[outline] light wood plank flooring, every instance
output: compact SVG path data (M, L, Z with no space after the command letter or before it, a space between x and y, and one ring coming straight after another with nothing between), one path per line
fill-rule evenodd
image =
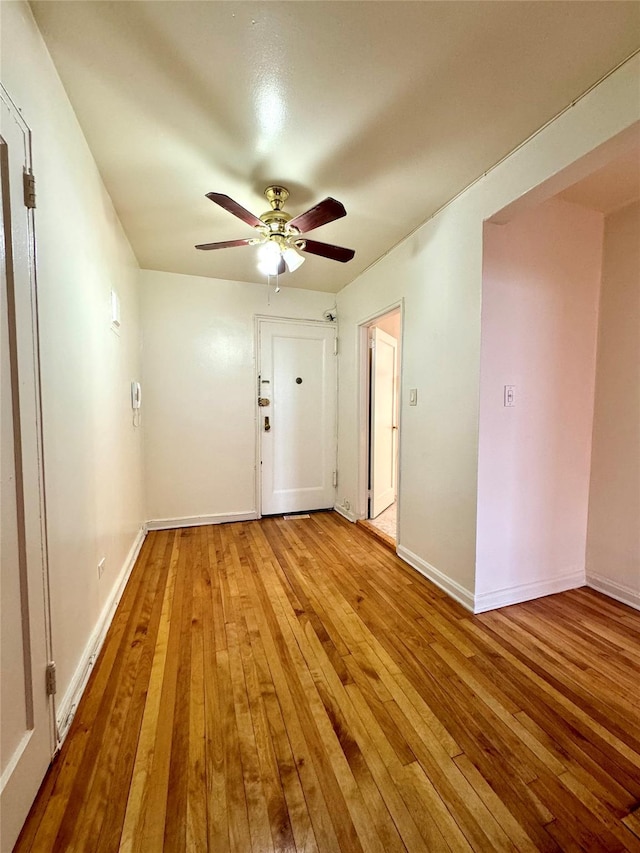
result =
M60 756L51 768L17 845L17 851L198 851L250 853L308 851L640 851L636 819L628 817L640 799L640 614L587 588L473 617L374 540L332 512L297 520L280 519L149 533Z

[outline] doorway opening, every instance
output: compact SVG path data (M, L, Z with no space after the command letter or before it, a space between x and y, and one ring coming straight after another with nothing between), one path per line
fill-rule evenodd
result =
M640 417L640 385L638 381L638 334L640 311L640 121L497 212L484 224L476 548L475 613L586 585L640 609L639 463Z
M395 547L398 537L398 502L400 427L400 375L402 328L401 309L398 305L361 326L367 354L363 365L365 370L367 443L366 460L367 479L365 509L366 525L383 540Z

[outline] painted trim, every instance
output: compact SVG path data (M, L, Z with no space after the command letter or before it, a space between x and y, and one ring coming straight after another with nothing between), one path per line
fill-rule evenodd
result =
M56 722L57 737L59 749L67 734L95 663L113 619L116 610L144 542L147 530L146 525L142 525L125 560L121 571L105 604L74 673L68 688L57 709Z
M386 315L399 309L401 311L403 310L404 302L404 297L401 298L381 309L376 310L365 318L358 321L356 325L359 326L368 326L375 325L375 321L381 319Z
M254 510L244 512L207 515L149 520L145 525L147 530L159 530L215 524L255 520L259 518L258 513Z
M256 321L263 321L279 323L281 322L295 324L308 324L318 326L337 326L336 321L332 321L324 319L319 319L299 317L284 317L280 315L262 314L254 314L253 316ZM327 297L334 296L336 295L334 294L327 293Z
M335 511L347 520L352 523L354 523L358 520L358 516L353 512L344 508L343 506L336 503L333 508Z
M635 590L625 585L618 583L596 573L589 573L586 577L586 585L618 601L638 610L640 610L640 590Z
M569 572L554 578L546 579L480 594L475 596L474 613L480 613L530 600L580 587L585 585L585 571L581 569Z
M421 574L449 595L469 611L474 612L474 597L472 593L436 568L403 546L398 546L396 553L402 559Z
M38 521L25 519L25 535L28 543L32 542L27 559L29 564L37 559L42 576L42 588L44 603L44 646L47 664L53 660L53 651L47 508L42 407L42 391L39 319L39 298L35 209L26 209L28 250L30 322L26 335L30 342L28 358L18 357L18 372L31 378L25 386L21 381L19 406L21 419L35 424L35 432L26 447L26 433L22 435L24 468L24 452L35 463L37 480L36 488L39 507ZM0 81L0 100L23 135L24 143L23 168L33 173L32 133L20 109L4 86ZM54 695L48 702L47 724L49 731L49 752L52 757L57 749ZM35 639L34 632L39 630L39 626L32 626L32 644ZM19 337L25 333L24 328ZM33 525L33 533L29 530Z

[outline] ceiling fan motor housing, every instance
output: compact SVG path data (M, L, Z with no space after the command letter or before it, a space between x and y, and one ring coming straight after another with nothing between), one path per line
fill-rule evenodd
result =
M285 233L285 229L287 224L292 217L287 212L280 210L271 210L262 214L259 218L264 224L268 226L271 231Z
M260 219L268 229L265 234L268 239L277 243L281 249L294 245L300 248L291 238L299 236L299 228L287 225L293 216L281 209L289 196L288 189L275 185L266 188L264 194L271 205L272 209L260 215Z

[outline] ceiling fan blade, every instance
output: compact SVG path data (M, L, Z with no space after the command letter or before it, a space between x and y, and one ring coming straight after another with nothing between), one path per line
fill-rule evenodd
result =
M225 194L210 192L205 195L215 203L253 227L261 227L265 224L256 216Z
M346 215L346 210L342 203L330 197L328 197L307 211L292 219L288 225L295 227L301 232L306 232L314 229L338 219Z
M214 243L200 244L195 246L196 249L206 250L219 249L240 246L249 245L252 243L252 239L239 239Z
M300 250L306 252L344 263L349 261L355 256L355 250L350 249L322 242L311 240L305 238L305 245L300 247Z

